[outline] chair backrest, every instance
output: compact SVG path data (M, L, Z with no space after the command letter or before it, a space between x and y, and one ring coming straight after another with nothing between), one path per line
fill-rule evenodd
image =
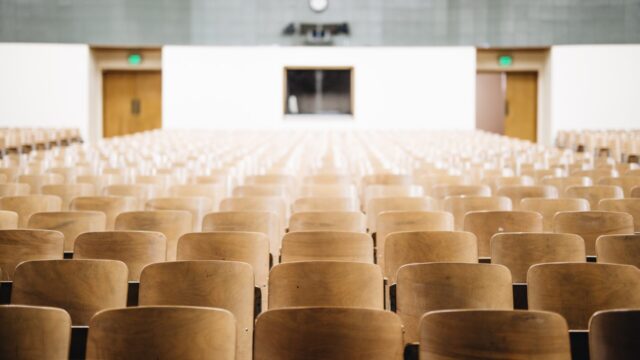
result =
M383 278L381 270L377 265L353 262L329 261L312 261L308 262L296 262L286 263L274 266L269 275L269 309L275 309L285 307L308 306L339 306L383 309Z
M113 174L103 174L101 175L79 175L75 178L77 183L86 183L94 185L96 194L102 194L105 187L111 185L119 183L124 183L125 179L124 176Z
M103 190L103 194L109 196L124 196L136 198L136 210L143 210L147 200L160 196L163 190L158 186L150 184L116 184L107 186Z
M326 231L304 231L302 232L291 232L285 235L282 240L281 259L282 262L326 260L374 263L374 254L373 241L370 235L362 232Z
M106 217L104 213L95 211L63 211L61 212L42 212L33 214L28 221L28 228L34 229L55 230L61 232L64 236L64 251L73 251L76 238L82 233L87 232L106 231Z
M28 184L30 187L30 194L42 194L42 188L44 185L63 184L64 182L64 176L57 174L27 174L18 176L18 182Z
M333 211L331 212L361 211L357 199L352 197L307 197L303 198L300 198L294 201L292 205L292 213L309 212L326 212Z
M491 196L491 188L487 185L434 185L431 190L430 196L437 199L442 200L449 196Z
M490 186L493 193L497 193L502 187L509 186L530 186L534 185L534 179L529 176L499 176L495 177L488 177L484 178L482 182L487 185Z
M357 201L358 194L356 189L354 185L350 184L306 184L301 187L299 193L299 197L312 197L316 198L339 197L351 198Z
M370 309L348 308L313 307L309 308L288 308L266 311L257 318L255 329L255 347L254 360L344 359L402 360L404 348L401 322L396 314L386 311Z
M16 212L12 211L4 210L0 210L0 230L17 229L18 227L18 215Z
M629 214L620 212L602 211L584 211L580 212L562 212L555 214L553 222L553 231L557 233L571 233L580 235L585 241L586 254L590 256L595 255L595 244L597 237L601 235L618 234L633 234L634 228L633 217Z
M32 260L38 260L63 259L63 250L64 238L63 234L57 231L24 229L18 230L0 230L0 279L5 280L12 280L16 268L21 262Z
M405 328L405 342L414 342L419 340L419 324L421 316L429 311L449 309L495 309L508 310L513 309L513 295L511 274L507 268L501 265L487 264L452 263L421 263L404 265L397 271L396 306L396 312L400 317Z
M490 240L494 234L505 232L541 232L543 229L543 218L539 213L530 211L473 211L466 214L464 218L464 230L472 233L476 235L478 244L478 253L480 257L491 257Z
M78 197L72 200L70 204L71 211L98 211L104 213L106 216L106 230L113 230L115 227L115 218L121 213L137 210L137 199L126 196L96 196L94 197Z
M516 359L543 360L572 360L567 323L560 315L549 312L538 311L506 310L447 310L428 313L420 321L420 360L466 360L476 355L489 360Z
M330 185L334 184L347 185L351 185L353 181L350 175L342 174L314 174L316 175L311 175L303 177L303 183L307 184L320 185Z
M352 212L306 212L296 213L291 216L289 223L289 232L304 231L329 231L366 232L366 216L357 210Z
M635 187L640 185L640 176L623 176L621 177L609 177L603 178L598 181L598 184L605 185L613 185L620 186L623 190L625 197L631 197L631 190Z
M609 185L593 185L591 186L570 186L565 192L565 196L572 198L582 198L588 200L591 208L595 210L598 209L598 204L601 199L622 199L624 195L621 187Z
M0 209L12 211L18 213L18 228L26 228L30 217L35 213L42 212L61 211L61 199L57 196L36 194L38 195L12 196L4 197L0 198Z
M210 307L221 308L229 311L234 315L237 325L238 359L251 359L254 315L254 278L251 266L246 263L231 261L179 261L154 264L145 267L140 278L139 305L176 305Z
M624 212L629 214L633 217L634 225L634 232L640 232L640 199L632 198L627 198L625 199L604 199L599 201L598 210L607 211Z
M638 340L638 334L640 334L640 310L636 309L628 309L626 310L612 310L596 312L592 317L589 324L589 356L591 360L606 360L610 359L623 360L633 360L637 359L640 352L640 343Z
M536 185L513 185L509 186L502 186L496 193L497 196L505 196L512 200L513 210L521 210L521 200L525 198L558 198L558 193L556 188L552 186Z
M451 213L454 218L454 230L462 231L464 227L464 218L467 213L473 211L508 211L512 210L511 200L507 197L501 196L484 197L480 196L454 196L445 198L443 206L444 210Z
M255 285L262 288L267 287L267 280L269 269L269 240L265 234L257 232L231 231L217 231L213 232L193 233L184 234L178 241L177 256L177 260L222 260L243 262L249 264L252 268L255 279Z
M371 200L376 198L397 197L417 197L424 196L424 191L422 187L417 185L390 185L374 184L363 187L364 191L363 196L363 202L365 205Z
M556 213L564 211L586 211L590 210L589 202L586 199L574 198L548 199L544 198L526 198L521 200L521 205L520 209L523 211L534 211L540 213L543 217L543 231L548 232L553 230L553 219Z
M71 320L69 314L60 308L8 305L1 305L0 310L0 351L3 358L20 360L35 359L67 359L70 345L71 331Z
M384 275L390 283L395 283L397 270L404 265L414 263L441 262L478 263L478 256L476 236L468 232L446 231L406 231L404 232L395 232L386 236L385 246Z
M565 177L546 177L539 181L540 185L545 185L554 186L557 190L559 195L564 196L566 189L571 186L588 186L593 185L593 181L589 177L583 176L569 176Z
M635 186L631 189L629 197L632 198L640 198L640 186Z
M156 198L148 200L145 205L145 210L149 211L162 210L181 210L188 211L192 217L192 231L196 232L201 230L202 220L205 214L210 212L213 207L213 203L211 199L206 197L166 197L162 198Z
M15 269L11 300L12 304L37 305L58 307L67 311L70 315L74 325L87 325L94 314L102 309L125 307L127 298L127 268L125 264L119 261L109 260L39 260L23 262Z
M366 207L367 225L370 233L374 233L377 232L377 218L380 213L388 211L434 211L438 209L438 205L436 200L430 197L386 197L373 199L367 202Z
M164 262L166 259L166 239L165 235L159 232L147 231L104 231L100 232L85 232L77 237L74 250L74 259L101 259L118 260L123 262L128 266L128 281L138 281L142 270L146 265L159 262Z
M86 353L87 359L158 359L162 358L194 360L208 358L224 360L234 360L236 351L236 328L234 316L227 310L211 308L172 306L132 307L124 309L110 309L97 314L91 320Z
M279 234L283 234L287 224L287 213L286 204L283 198L277 197L268 197L236 197L223 199L220 205L220 212L256 211L262 211L271 212L278 217L279 224Z
M221 184L185 184L181 185L175 185L170 188L169 192L172 197L206 197L212 201L212 208L205 212L216 211L219 207L219 203L225 196L225 186Z
M556 233L540 233L505 233L495 234L491 239L491 263L504 265L511 270L513 283L526 283L528 270L531 266L542 263L561 262L586 262L586 257L584 241L579 235Z
M0 197L9 196L22 196L30 194L30 185L25 183L4 183L0 185Z
M83 196L92 196L96 195L95 190L95 186L91 184L83 183L79 183L75 184L66 184L46 185L42 186L42 194L50 195L54 195L60 197L62 201L62 210L66 211L69 210L69 206L72 199L76 197Z
M184 234L191 232L192 226L192 217L189 212L181 210L159 210L157 211L138 211L121 213L116 219L115 226L115 230L130 230L155 231L163 233L166 238L166 261L172 261L176 259L176 252L178 239Z
M596 248L597 262L601 263L624 264L633 265L640 268L640 234L634 234L632 235L605 235L601 236L596 239Z
M550 263L534 265L530 268L527 275L528 285L528 305L531 310L546 310L559 313L567 320L570 329L587 329L589 319L596 311L623 308L640 308L640 269L627 265L584 263Z

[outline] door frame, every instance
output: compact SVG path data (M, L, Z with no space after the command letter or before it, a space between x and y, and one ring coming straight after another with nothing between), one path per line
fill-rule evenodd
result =
M545 145L552 145L551 122L550 91L550 48L485 48L476 50L476 73L487 72L537 72L537 106L536 133L537 143ZM501 67L498 62L498 58L502 55L511 55L514 61L512 65L508 67Z
M160 71L162 77L162 52L161 48L141 48L137 47L125 48L90 47L90 54L89 102L89 142L94 143L103 138L103 72L108 71ZM127 58L133 52L141 54L143 61L138 65L132 65L128 63Z

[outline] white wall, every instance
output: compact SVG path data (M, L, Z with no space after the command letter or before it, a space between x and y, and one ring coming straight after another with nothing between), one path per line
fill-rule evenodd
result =
M390 48L320 48L298 47L199 47L167 46L163 49L163 124L165 128L206 128L304 126L347 126L473 129L475 120L475 49L470 47ZM283 117L283 70L285 66L354 66L354 118L340 121L295 120L299 117Z
M0 127L73 127L80 128L85 139L88 132L88 100L89 48L85 45L37 44L22 44L0 43Z
M553 133L559 130L568 129L640 128L640 45L599 45L595 46L556 46L551 49L551 116Z

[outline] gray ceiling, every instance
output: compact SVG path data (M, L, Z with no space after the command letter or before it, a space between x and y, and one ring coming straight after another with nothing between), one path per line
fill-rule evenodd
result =
M149 45L182 44L237 45L299 45L303 41L299 38L282 35L282 29L290 22L348 22L351 30L350 37L336 38L335 45L364 46L467 45L501 47L514 46L544 46L556 44L615 43L640 43L640 0L331 0L327 11L318 15L309 9L308 0L0 0L0 42L47 42L88 43L98 45Z

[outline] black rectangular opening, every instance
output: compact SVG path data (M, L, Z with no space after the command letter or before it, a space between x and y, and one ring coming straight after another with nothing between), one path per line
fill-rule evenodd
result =
M288 68L284 70L286 78L285 114L296 115L312 114L337 115L349 115L353 114L352 103L352 68L331 69L323 68L306 68L302 69Z

